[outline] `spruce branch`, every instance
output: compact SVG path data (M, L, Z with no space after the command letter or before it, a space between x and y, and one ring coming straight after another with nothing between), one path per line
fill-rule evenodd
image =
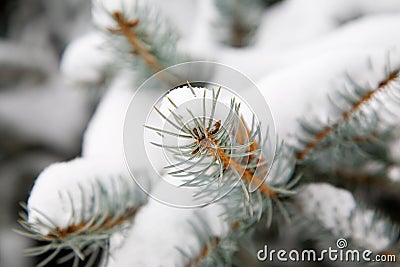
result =
M220 239L217 237L212 237L210 241L203 247L200 253L197 257L192 260L193 261L185 266L189 267L193 267L198 266L201 261L206 257L208 256L210 251L214 248L220 244Z
M95 2L95 10L105 13L112 20L113 24L105 27L101 26L108 35L109 39L109 43L122 61L127 63L142 74L144 79L172 65L185 61L186 56L179 53L177 49L177 44L179 37L176 31L165 16L155 7L149 5L146 1L138 0L134 0L129 7L122 6L118 9L111 10L106 8L104 3L99 1ZM168 72L163 72L162 79L167 82L174 84L180 79L173 74Z
M231 260L239 239L250 232L253 226L260 222L262 217L266 217L266 225L271 226L274 209L289 222L288 201L295 193L294 189L301 176L294 172L295 160L293 151L283 144L279 148L275 161L270 169L262 151L268 150L266 139L268 135L263 136L261 128L253 113L251 124L247 123L240 111L240 103L234 97L230 101L228 114L224 117L217 111L220 104L219 99L222 89L209 89L205 87L193 87L189 82L186 86L174 90L181 90L190 91L193 99L197 99L199 107L192 106L186 109L179 108L175 101L167 96L164 102L173 105L168 110L169 114L161 112L159 107L153 107L168 127L168 131L151 125L145 125L146 128L164 137L168 136L182 140L171 143L151 143L156 146L172 153L177 161L165 167L169 174L183 181L181 186L200 187L200 191L195 193L195 197L202 197L219 192L226 188L234 188L220 201L224 208L224 219L230 228L227 234L223 236L211 236L205 240L202 234L198 234L199 240L203 240L203 246L197 255L187 255L181 247L181 252L190 259L187 266L226 266ZM211 93L211 105L207 105L206 98ZM248 190L253 183L255 191ZM190 118L185 122L184 117Z
M170 115L164 114L155 106L154 110L177 132L172 132L149 125L144 125L148 129L154 131L161 135L173 136L179 139L187 139L183 147L179 141L176 145L151 143L156 146L171 152L176 160L173 164L163 167L169 170L168 174L183 180L182 186L193 187L205 187L196 195L200 196L221 191L221 187L232 187L236 183L240 183L245 196L249 200L248 188L251 183L260 185L259 190L273 198L275 194L264 182L268 168L262 153L263 145L257 145L267 143L262 138L260 125L256 125L254 116L251 130L246 126L240 113L240 104L235 98L231 98L229 114L224 118L220 118L216 113L221 87L217 89L193 88L188 82L188 86L179 90L190 90L195 98L201 99L202 105L202 111L197 117L191 109L186 109L184 114L179 114L169 108ZM207 92L211 92L211 107L207 109L206 100ZM189 115L190 121L186 124L182 118ZM177 105L169 98L170 103L177 111ZM175 121L166 118L173 116ZM202 93L196 94L195 90ZM207 110L210 112L207 118ZM219 186L214 186L216 182Z
M273 223L273 218L281 218L286 223L291 223L292 198L296 195L296 188L302 176L300 173L295 172L295 162L293 152L287 147L282 144L279 148L277 155L267 179L258 189L251 194L251 201L248 203L243 202L239 195L234 193L230 194L222 203L227 211L225 215L227 221L231 222L232 226L240 225L245 229L250 229L254 226L260 224L264 225L269 229ZM249 209L256 215L252 217L248 217L242 210ZM267 192L264 188L268 188Z
M311 156L312 156L313 152L318 152L321 146L323 146L325 141L329 139L334 139L334 136L345 127L352 123L357 123L351 120L362 120L356 116L361 116L366 117L363 113L363 108L369 106L374 101L379 102L379 97L381 97L382 93L385 93L393 98L397 98L395 90L398 90L399 77L400 69L396 68L386 74L385 78L381 80L375 88L363 88L355 84L354 85L354 89L347 95L343 96L345 101L347 101L348 105L347 109L343 110L340 118L336 121L324 126L319 130L315 129L311 129L310 125L304 122L302 126L305 131L312 136L310 141L304 141L303 148L297 152L296 157L299 161L305 160ZM380 103L382 108L384 104Z
M79 191L80 198L74 198L75 193L71 192L60 192L60 197L65 196L70 205L70 215L67 226L58 226L56 222L46 214L35 208L29 208L23 202L21 205L23 210L20 214L19 224L23 228L14 230L21 235L46 243L43 245L27 249L26 256L35 256L44 254L53 251L50 255L37 265L39 267L48 265L62 250L71 250L67 255L58 259L56 262L60 264L73 259L74 266L78 266L79 262L86 260L89 255L90 257L85 266L89 267L93 265L97 256L102 251L107 253L109 240L112 234L119 232L124 232L134 219L141 202L139 201L134 205L132 201L132 194L134 194L131 183L122 177L110 177L113 185L111 191L103 181L99 180L95 180L90 191L79 185Z
M228 266L232 265L233 254L238 250L238 241L242 236L245 231L243 229L239 230L241 225L238 223L231 224L229 231L222 236L214 235L209 235L213 232L202 219L199 215L196 219L202 223L199 226L193 223L192 226L197 237L202 246L198 254L193 253L190 255L181 248L178 248L181 252L189 260L185 267L214 266Z
M151 52L150 47L146 46L139 38L134 28L140 23L138 19L129 20L123 16L122 12L116 11L112 15L118 26L119 27L114 29L112 28L108 29L109 32L113 34L120 34L124 35L127 41L132 45L133 49L132 53L140 56L143 61L145 62L149 69L156 73L164 68Z
M389 143L399 138L398 118L397 113L398 103L400 99L399 92L400 85L399 80L400 69L396 68L392 70L388 69L384 77L376 82L376 86L370 87L360 86L349 77L350 88L338 92L336 97L330 99L335 109L339 111L340 118L322 126L316 126L304 121L300 122L304 133L300 140L302 148L297 151L296 157L298 170L304 173L305 178L302 182L327 182L335 186L349 190L361 201L365 204L380 211L395 222L399 221L397 213L393 212L393 207L399 207L400 200L398 196L399 185L388 177L388 169L397 164L391 157ZM392 209L384 208L389 202Z
M357 85L354 81L350 80L353 87L344 92L339 92L337 97L332 102L340 114L339 119L321 126L316 126L304 121L300 122L303 130L303 137L298 138L303 147L297 151L298 168L304 171L309 181L321 174L327 178L350 177L357 178L353 175L342 175L351 171L356 166L360 174L378 177L383 181L390 182L386 174L388 169L396 164L390 154L390 148L388 144L399 137L398 118L396 114L397 102L400 98L397 94L399 86L399 68L391 71L371 89ZM343 184L349 183L349 190L357 182L367 182L371 179L356 179L352 181L344 179Z
M247 216L242 210L248 208L248 204L244 203L240 188L237 188L221 201L225 211L223 218L229 226L229 230L222 236L217 236L213 235L204 240L204 235L198 234L199 240L202 240L203 246L198 254L193 257L187 256L190 260L186 266L231 266L235 251L237 253L239 241L250 236L257 226L261 225L271 227L273 220L276 216L274 211L276 210L286 223L292 222L290 221L300 211L293 212L295 209L292 197L295 193L294 189L297 185L301 176L294 172L295 161L293 152L286 146L282 144L278 150L277 156L267 179L261 187L249 195L252 199L249 204L253 206L255 216ZM262 188L269 188L267 192L272 192L272 194L266 193ZM205 223L202 227L207 227Z

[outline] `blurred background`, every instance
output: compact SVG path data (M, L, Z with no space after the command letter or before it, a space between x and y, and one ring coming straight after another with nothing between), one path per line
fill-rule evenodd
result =
M93 95L67 84L59 74L59 64L61 56L67 44L74 38L84 33L91 27L90 16L90 1L76 0L57 0L53 1L39 0L2 0L0 4L0 267L14 267L33 266L33 258L23 257L23 248L29 246L29 240L14 233L11 228L16 228L20 201L26 201L34 180L43 168L51 163L73 158L79 154L82 134L93 109Z

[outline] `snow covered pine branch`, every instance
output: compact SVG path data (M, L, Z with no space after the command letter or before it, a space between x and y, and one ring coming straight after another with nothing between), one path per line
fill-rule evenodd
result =
M394 11L389 0L376 2L366 1L340 1L336 2L304 0L283 1L281 5L261 13L251 7L257 21L248 21L243 17L245 1L235 1L240 10L236 14L227 1L218 7L224 21L220 26L232 34L218 36L231 46L245 46L257 31L254 47L247 49L231 49L215 43L211 46L218 60L232 65L261 80L258 84L271 105L280 138L286 141L277 150L273 164L267 164L262 152L271 149L262 137L265 133L252 115L244 112L238 98L227 99L228 112L221 115L218 110L222 89L214 86L194 84L190 81L174 90L199 101L188 110L179 108L177 95L168 95L163 109L156 106L154 110L169 129L148 123L145 130L152 132L162 140L180 139L174 143L153 142L153 146L170 154L173 163L162 166L165 175L173 177L181 186L192 187L195 198L213 199L226 191L226 196L217 202L196 210L187 210L166 206L147 196L133 183L124 163L122 134L125 112L134 91L142 81L160 70L185 60L184 52L214 40L207 25L216 22L210 18L210 1L203 1L196 16L168 6L161 11L151 2L127 0L115 1L93 0L93 20L99 31L92 33L68 48L64 56L62 68L73 81L96 84L106 78L107 89L84 135L81 158L49 166L38 177L26 205L26 213L21 213L22 234L40 241L40 246L27 250L28 255L46 254L39 266L51 265L57 262L70 261L73 266L98 264L98 254L104 254L102 261L106 266L229 266L239 261L240 241L252 242L254 233L266 235L272 229L300 228L305 240L312 238L322 243L345 237L356 247L368 248L382 254L399 252L398 218L394 211L369 202L357 193L364 188L368 198L370 189L396 200L399 184L392 174L400 164L393 145L399 140L398 119L399 68L389 61L368 70L364 61L368 56L374 56L373 64L393 47L398 47L400 43L395 27L400 21L395 15L369 15L378 12ZM348 69L353 70L344 84L345 89L332 94L328 85ZM201 26L198 32L179 36L178 31L189 21ZM166 190L143 170L152 193ZM322 112L322 106L327 95L332 95L333 110ZM246 35L241 36L240 27L232 23L234 14L240 17L239 26L244 26ZM90 51L96 60L83 60L81 48ZM321 9L321 16L315 16L315 9L299 8L312 5ZM280 27L291 30L294 24L299 25L299 35ZM399 57L394 53L389 58L397 63ZM343 23L360 15L368 17ZM298 24L288 19L298 15ZM66 250L66 255L60 258L57 254ZM297 122L300 113L307 117ZM184 43L190 44L186 50L181 48ZM313 41L309 44L305 41L306 37ZM317 30L313 25L322 25Z
M62 250L71 250L67 255L57 260L59 264L74 258L73 265L78 266L80 260L85 260L86 256L91 256L86 262L88 267L93 265L100 251L108 251L109 240L112 234L124 231L134 219L138 210L145 202L146 198L143 192L134 185L128 173L121 172L118 168L104 167L104 162L80 158L67 162L54 164L45 169L37 179L31 193L26 209L27 214L21 213L20 223L25 231L18 230L19 233L46 243L43 245L26 250L27 255L33 256L51 252L38 266L44 266L52 260Z

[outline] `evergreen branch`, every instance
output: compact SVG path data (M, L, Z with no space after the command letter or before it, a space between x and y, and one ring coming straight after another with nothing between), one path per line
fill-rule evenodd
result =
M215 113L221 88L216 92L212 89L212 104L209 118L205 118L206 110L205 99L207 95L207 88L193 88L188 81L188 86L194 97L198 97L194 89L201 91L203 99L201 114L197 117L191 110L187 110L191 118L191 122L186 124L181 119L177 120L180 126L188 130L191 134L192 142L183 146L189 149L175 157L179 161L165 167L169 169L174 167L183 166L168 174L181 178L188 177L181 186L195 187L206 186L203 190L195 194L197 196L208 195L214 192L218 192L224 186L230 187L239 180L242 186L244 195L250 201L248 187L252 183L258 186L257 190L268 199L274 199L278 200L281 195L285 197L293 193L290 189L286 191L284 183L273 187L264 181L268 170L266 160L262 154L266 140L261 140L261 126L256 124L254 115L252 119L251 129L248 127L239 113L240 104L232 97L229 112L223 124ZM146 126L146 127L159 133L164 133L164 130ZM183 118L183 116L170 110L171 114L176 118ZM169 117L162 113L155 107L158 114L163 118ZM178 125L169 120L165 120L174 127ZM177 111L177 107L169 97L168 99ZM159 144L154 144L158 147L172 147ZM218 187L213 187L215 181L219 181ZM218 167L218 171L213 171L211 167ZM180 152L179 145L173 148ZM201 124L209 126L203 130ZM213 125L212 120L216 121ZM286 167L291 168L295 165Z
M242 228L240 223L232 223L228 232L224 236L210 235L212 231L200 216L196 216L199 222L200 220L202 229L198 229L199 227L192 223L192 225L196 234L198 238L203 244L201 248L199 253L195 256L191 255L187 255L188 261L185 265L186 267L215 266L232 266L232 261L233 255L237 250L237 245L238 241L243 235L246 231ZM186 254L181 248L182 253ZM208 236L205 239L204 236Z
M15 232L32 239L46 243L46 245L27 249L26 255L31 256L40 255L52 251L54 251L40 263L36 266L41 267L46 265L53 260L61 250L71 250L71 253L65 257L58 260L59 264L73 258L77 265L79 261L83 261L91 254L86 266L91 266L95 261L92 254L98 254L101 250L107 251L109 239L113 233L124 231L134 219L138 210L140 203L134 205L130 199L132 196L132 186L127 180L120 177L115 177L112 194L99 179L92 186L91 195L88 199L84 194L88 194L79 186L81 199L72 199L71 191L66 193L71 205L71 215L68 226L63 227L57 226L47 215L38 210L32 208L28 209L24 203L21 205L24 211L20 213L21 219L18 221L23 229L16 229ZM82 207L78 213L78 207ZM33 218L31 213L36 214ZM118 194L117 198L114 194Z
M201 261L208 256L211 250L216 247L220 244L220 239L217 237L215 236L211 238L210 242L208 242L208 244L203 247L199 255L193 259L190 263L185 266L189 267L193 267L198 266Z
M100 12L105 12L115 23L110 27L103 29L110 35L109 44L114 48L115 52L120 54L120 59L124 62L134 65L141 73L145 77L140 77L145 79L153 74L161 71L172 65L182 62L187 61L186 56L177 52L177 44L179 37L176 30L157 8L149 5L146 1L136 0L131 3L133 5L125 11L123 6L120 10L114 10L110 11L100 3L96 3ZM172 72L162 71L159 76L164 81L175 85L176 84L183 81Z
M302 176L301 174L295 172L295 160L293 152L289 148L282 144L278 149L276 157L266 180L264 181L256 181L260 186L251 195L251 200L247 204L233 193L229 195L224 203L227 207L227 220L234 223L247 224L246 219L247 216L240 216L241 212L240 209L253 209L257 215L255 219L252 223L258 223L263 215L267 220L266 223L267 227L271 226L275 207L278 211L278 214L282 215L287 223L290 221L289 214L286 209L286 202L288 202L296 192L294 190ZM253 173L252 175L252 179L259 177Z
M294 153L282 144L279 148L277 157L273 165L268 180L256 191L249 196L252 198L251 205L254 205L258 215L250 217L246 215L240 217L241 209L249 205L243 203L242 194L239 193L240 189L236 189L228 195L222 201L226 211L225 216L225 220L230 227L227 233L223 236L210 236L201 249L199 254L193 257L188 256L190 260L186 267L205 266L231 266L233 254L237 251L238 243L241 238L250 234L260 222L262 215L265 214L267 227L271 227L273 215L273 211L276 207L286 222L289 222L294 214L298 214L292 211L293 203L286 203L294 193L293 189L297 184L301 175L295 175L294 170ZM201 224L206 228L206 223ZM204 239L202 234L199 239ZM264 188L268 188L264 192ZM210 233L210 230L205 233Z
M364 106L366 106L379 96L379 94L385 91L389 91L391 88L391 84L396 83L399 77L400 69L395 69L387 74L385 78L378 83L377 87L370 90L360 90L360 87L356 90L361 92L354 92L359 94L357 100L352 102L348 110L343 111L340 119L337 121L328 125L324 126L323 129L313 134L312 139L304 144L303 149L297 152L296 157L299 160L304 160L325 140L329 138L329 136L334 134L342 127L358 114L359 114Z
M263 182L266 175L266 161L262 156L262 151L263 147L259 145L257 139L261 139L260 125L255 126L253 117L252 130L247 127L239 113L240 103L236 103L236 99L232 98L229 112L223 123L215 112L221 90L220 86L217 91L204 88L193 88L188 81L188 88L192 91L193 97L197 97L195 89L202 92L202 112L197 117L191 109L186 109L191 118L190 122L185 124L181 119L177 120L177 124L168 119L165 121L180 132L179 126L191 135L185 136L172 132L146 125L145 127L160 134L167 134L178 137L184 137L193 140L184 146L189 149L182 153L179 146L174 147L179 154L175 157L179 162L167 166L168 169L175 167L183 166L169 173L171 175L182 178L188 177L181 186L208 186L204 190L196 195L201 196L202 192L209 194L214 190L221 190L220 186L232 186L232 182L237 180L235 177L242 183L243 193L248 196L247 188L250 183L255 183L261 186L258 189L269 197L275 197L276 194ZM207 111L206 104L207 91L211 91L212 97L210 112L210 116L206 118ZM157 107L153 107L162 118L168 118L167 114L163 114ZM171 110L171 114L176 118L183 118L183 116ZM155 144L157 147L172 148L169 145ZM212 185L219 179L218 187L213 190ZM217 166L219 171L215 172L210 169L214 166ZM176 104L173 105L176 110Z
M225 119L221 118L217 112L218 98L221 88L217 92L205 88L192 87L189 82L188 87L178 88L182 90L190 90L195 98L200 97L202 109L196 115L191 109L185 110L189 115L189 122L183 123L184 116L178 113L178 108L171 99L167 98L175 110L169 110L175 118L179 118L177 124L165 119L174 129L176 124L188 130L192 139L189 143L184 144L185 150L176 157L178 163L169 165L166 168L180 167L169 174L185 180L181 186L194 187L203 187L193 195L197 197L209 196L219 192L224 188L234 188L222 201L225 208L225 217L230 228L226 236L211 236L208 240L203 242L203 246L197 255L187 255L182 251L189 259L188 266L226 266L233 256L224 257L234 251L238 238L249 232L265 212L267 219L267 226L271 226L273 215L273 210L277 210L287 221L290 217L285 203L294 193L293 189L301 176L294 173L295 160L293 152L283 145L279 149L279 155L272 166L269 179L265 179L269 171L267 161L262 154L265 149L267 134L264 139L261 135L261 128L253 115L251 127L248 127L240 113L240 105L233 97L230 102L230 109ZM205 99L210 90L212 94L211 107L207 107ZM249 187L252 184L258 185L253 193L249 192ZM163 133L164 129L148 128L159 133ZM163 119L168 118L167 114L158 113ZM178 141L174 150L180 151ZM257 216L247 216L253 214L255 210ZM156 144L157 147L163 147L163 144ZM202 234L198 234L200 240L202 240ZM230 244L229 248L225 248L228 242ZM211 114L207 118L207 110ZM198 95L200 91L202 96Z
M138 19L129 20L123 16L121 12L117 11L112 14L115 21L117 22L118 28L114 29L109 29L109 32L113 34L123 34L129 43L132 45L133 49L132 53L139 55L149 68L156 73L164 68L154 55L151 53L151 49L147 46L139 39L137 34L134 29L139 23Z
M305 122L301 124L304 132L311 136L311 140L301 140L305 147L296 154L298 170L304 173L306 182L326 182L348 190L364 203L384 213L397 223L400 221L398 215L392 211L394 207L400 207L398 195L399 189L398 183L391 181L387 175L389 168L396 164L391 157L389 143L399 137L397 122L399 117L390 110L397 107L394 102L400 99L395 93L400 87L399 80L400 68L392 70L388 71L384 78L377 83L376 87L371 89L362 87L351 80L352 88L344 92L340 92L338 101L330 101L341 111L339 120L327 125L321 130ZM391 208L387 208L388 202ZM353 171L356 167L357 172Z

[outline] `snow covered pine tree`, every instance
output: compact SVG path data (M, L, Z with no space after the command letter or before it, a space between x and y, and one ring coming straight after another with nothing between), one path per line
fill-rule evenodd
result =
M336 245L336 240L345 240L348 248L372 250L375 255L399 255L400 156L399 152L400 63L398 51L400 40L395 25L400 25L400 16L388 12L400 12L398 1L371 1L287 0L271 6L269 1L211 1L183 1L93 0L92 9L96 31L75 41L66 49L61 68L68 79L89 87L106 87L105 92L84 135L81 154L78 158L49 166L37 178L21 216L19 233L39 241L40 245L27 249L26 254L41 257L38 267L66 263L73 266L260 266L273 264L257 260L257 252L266 244L282 248L324 248ZM135 90L155 72L165 85L176 84L178 77L164 68L195 58L211 59L237 67L258 80L258 86L269 103L279 137L277 148L271 146L270 135L254 114L245 114L240 98L230 97L226 103L221 100L225 88L185 81L163 97L163 108L156 105L151 109L168 128L146 123L142 129L164 140L172 137L179 141L170 145L152 141L153 149L163 149L174 160L173 164L161 166L164 174L172 176L183 186L195 188L196 198L213 198L223 192L227 194L219 200L197 209L184 209L166 205L145 194L133 180L125 163L123 135L125 113ZM166 190L139 162L137 170L151 195L160 195ZM183 110L180 95L197 100L195 105ZM224 117L217 111L222 104L229 108ZM160 96L166 93L153 89L145 93ZM341 89L329 92L333 80ZM274 267L285 263L273 262ZM210 29L217 24L216 31Z

